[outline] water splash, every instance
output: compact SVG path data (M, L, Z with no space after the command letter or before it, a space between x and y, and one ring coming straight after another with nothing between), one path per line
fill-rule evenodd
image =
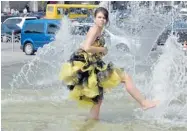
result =
M186 69L187 61L187 57L183 51L182 52L182 48L181 43L177 43L175 37L171 36L170 36L168 40L166 41L165 46L163 49L163 53L159 58L157 62L153 65L152 70L152 76L150 82L145 85L144 91L146 91L147 97L153 99L157 99L161 101L160 105L156 108L153 109L149 111L144 112L141 117L141 119L146 119L157 120L159 121L172 123L172 125L176 125L176 122L179 126L181 124L185 125L187 121L187 88L187 74Z
M152 121L156 120L161 122L162 123L169 123L170 126L177 126L181 125L182 126L186 125L187 121L187 92L186 94L187 88L187 74L186 69L187 61L187 57L182 49L182 44L177 42L177 37L171 35L167 40L163 49L162 48L162 53L158 58L158 59L151 67L151 75L150 80L149 80L142 85L141 84L142 89L148 98L153 99L157 99L161 101L160 105L158 107L143 113L141 111L141 117L137 116L138 118L143 119L147 119ZM168 23L173 23L174 19L178 18L177 17L177 13L176 12L172 10L171 12L166 14L171 17L167 20L171 21ZM145 76L142 77L145 78Z
M186 112L187 105L186 101L186 79L185 75L183 71L184 63L187 65L184 60L185 57L181 50L177 49L173 43L169 40L165 43L167 45L163 51L164 53L160 57L156 64L153 67L152 78L146 78L146 74L149 74L149 72L144 72L141 77L137 75L138 79L142 79L146 82L141 84L142 89L149 98L156 98L161 99L162 103L158 108L154 109L154 117L152 111L145 112L141 118L146 119L153 118L162 120L167 118L176 120L186 122L187 117ZM16 93L18 88L27 88L35 90L46 88L55 89L54 93L51 95L55 97L56 96L63 96L63 93L67 91L61 84L58 80L58 74L62 63L67 60L72 52L77 49L80 43L83 39L81 36L81 38L70 35L70 31L69 27L71 26L69 20L65 18L62 22L62 26L59 32L56 36L56 40L50 44L46 45L41 49L39 49L34 59L28 63L23 66L21 70L18 74L14 76L13 80L10 84L12 88L12 94ZM114 32L116 35L121 34L132 43L137 43L141 45L140 49L135 51L133 54L124 54L124 52L119 51L115 49L113 44L109 45L110 50L109 54L105 59L107 61L112 60L116 65L120 67L124 67L126 71L130 70L134 71L134 75L135 62L137 62L137 58L134 57L139 55L142 61L147 57L150 52L152 47L155 43L157 36L161 33L164 27L170 22L169 15L164 15L158 14L151 10L146 8L140 7L137 2L131 2L131 14L126 22L121 22L121 25L116 24L115 19L115 14L110 16L113 17L109 28L116 29ZM63 90L57 93L56 89Z
M72 37L70 34L70 28L71 26L69 20L66 18L64 18L61 23L61 30L56 35L55 41L51 42L50 44L46 44L43 48L39 48L37 52L35 57L21 68L21 70L18 74L13 76L13 80L10 84L11 88L11 92L12 94L16 92L18 88L25 88L37 90L38 89L50 87L51 88L56 88L61 87L61 83L59 83L58 79L58 75L60 68L61 64L68 59L70 54L76 49L76 44L78 44L74 41L72 41Z

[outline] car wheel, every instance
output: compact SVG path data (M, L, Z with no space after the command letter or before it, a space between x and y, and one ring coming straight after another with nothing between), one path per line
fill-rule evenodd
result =
M26 55L32 55L34 52L33 45L30 43L26 43L24 47L24 51Z
M130 51L129 47L125 44L124 43L120 43L116 45L116 48L119 50L121 50L127 53L131 52Z

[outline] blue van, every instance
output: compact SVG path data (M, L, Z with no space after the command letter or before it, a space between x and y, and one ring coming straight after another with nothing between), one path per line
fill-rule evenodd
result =
M20 47L26 54L27 55L31 55L35 53L39 47L43 47L46 44L50 43L50 42L55 40L55 35L60 28L60 21L58 20L40 19L38 20L33 20L27 21L25 22L21 31L21 47Z

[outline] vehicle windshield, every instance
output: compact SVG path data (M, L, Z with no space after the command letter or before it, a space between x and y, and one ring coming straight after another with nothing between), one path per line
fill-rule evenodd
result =
M7 24L7 26L8 28L13 30L14 29L20 29L20 27L16 25L11 24Z
M16 19L9 19L4 22L4 24L18 24L23 20L18 18Z
M70 8L70 14L82 14L87 15L88 13L88 9L84 8Z

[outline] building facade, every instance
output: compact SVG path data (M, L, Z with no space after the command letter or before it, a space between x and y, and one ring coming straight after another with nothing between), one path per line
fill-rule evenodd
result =
M49 4L61 3L70 4L80 4L85 3L94 4L98 4L102 1L1 1L1 11L5 10L3 9L5 8L16 9L21 12L22 12L24 8L28 8L30 12L31 11L35 11L33 12L40 11L45 11L46 5ZM140 4L141 6L141 4L148 7L153 8L158 5L172 5L172 1L141 1ZM112 10L121 9L126 9L128 6L130 2L128 1L109 1L110 5ZM175 5L179 4L186 5L187 2L185 1L175 1L174 4Z
M2 13L4 10L4 8L16 9L21 12L22 12L24 8L28 8L30 12L31 11L35 11L33 12L41 11L45 11L46 5L49 4L63 3L68 4L80 4L84 3L95 4L99 3L99 1L1 1L1 9Z

